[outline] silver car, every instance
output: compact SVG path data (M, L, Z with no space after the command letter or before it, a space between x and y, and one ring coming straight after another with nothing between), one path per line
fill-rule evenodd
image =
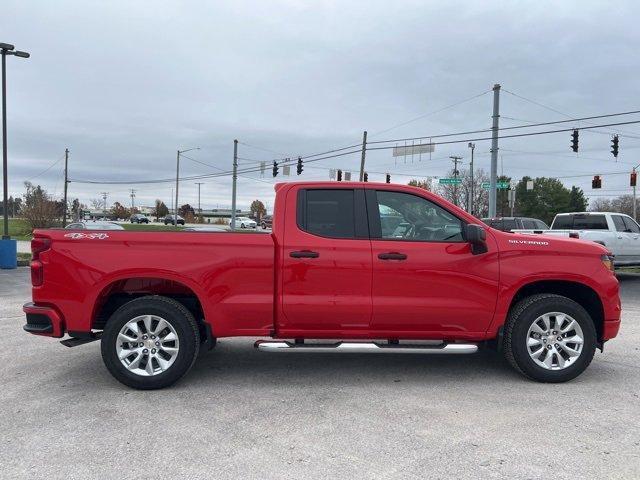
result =
M124 227L114 222L102 221L85 221L79 222L72 223L66 226L66 229L83 230L124 230Z

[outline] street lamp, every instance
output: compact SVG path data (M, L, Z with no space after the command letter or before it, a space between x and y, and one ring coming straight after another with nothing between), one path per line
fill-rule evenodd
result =
M201 147L193 147L193 148L182 150L177 150L177 157L176 180L175 198L174 213L174 224L177 228L178 223L177 219L178 215L178 197L179 179L179 175L180 155L187 152L194 150L199 150Z
M8 228L8 173L7 150L7 120L6 97L6 57L11 55L23 58L29 58L30 54L22 51L15 51L13 45L4 43L0 43L1 64L2 74L2 123L3 145L3 219L4 225L2 239L0 243L0 268L16 268L17 246L15 241L11 241Z
M469 213L474 214L474 155L475 143L469 142L468 146L471 150L470 173L470 199L468 203L469 205Z

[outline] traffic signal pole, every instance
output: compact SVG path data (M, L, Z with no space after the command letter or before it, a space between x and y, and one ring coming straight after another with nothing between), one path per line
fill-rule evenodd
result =
M66 227L66 223L68 207L67 208L68 201L67 197L68 185L68 160L69 150L67 147L65 150L65 157L64 180L64 195L63 206L64 204L63 211L63 219L62 224L63 228Z
M233 232L235 230L236 216L236 207L237 185L237 170L238 158L237 154L238 148L238 141L236 138L234 141L233 174L232 175L232 204L231 221L230 225Z
M499 114L499 106L500 84L495 84L493 88L493 99L492 132L491 155L490 183L489 196L489 217L494 218L496 215L497 201L497 175L498 153Z
M636 190L636 186L637 180L633 182L633 217L636 222L638 221L637 214L637 203ZM633 168L633 173L637 175L637 171L636 170L640 165L640 163Z
M359 177L359 181L362 182L364 181L365 163L366 153L367 131L364 131L363 134L362 150L361 155L361 160Z

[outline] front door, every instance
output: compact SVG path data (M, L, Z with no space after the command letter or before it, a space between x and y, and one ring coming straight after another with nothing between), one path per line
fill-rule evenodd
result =
M371 290L372 274L371 245L368 235L364 190L351 188L294 188L287 193L286 224L282 254L282 315L278 315L278 337L334 338L356 335L366 336L370 326L371 314Z
M498 274L497 247L492 237L487 234L488 252L478 255L471 254L470 246L462 237L463 222L451 213L428 199L413 193L382 189L366 190L372 243L373 278L372 291L372 332L383 338L457 338L474 337L488 328L494 313L498 291Z

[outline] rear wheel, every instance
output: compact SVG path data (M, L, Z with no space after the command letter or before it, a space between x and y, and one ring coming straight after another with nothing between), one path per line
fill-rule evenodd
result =
M174 383L187 373L192 366L198 354L200 339L198 327L191 313L180 303L170 298L158 296L147 296L130 301L118 309L107 322L101 341L101 350L104 363L112 375L123 384L138 389L156 389L166 387Z
M597 340L596 330L592 318L579 304L568 298L552 294L538 294L524 299L513 308L505 326L504 345L505 356L511 365L527 377L542 382L562 382L570 380L578 376L588 367L594 356Z

